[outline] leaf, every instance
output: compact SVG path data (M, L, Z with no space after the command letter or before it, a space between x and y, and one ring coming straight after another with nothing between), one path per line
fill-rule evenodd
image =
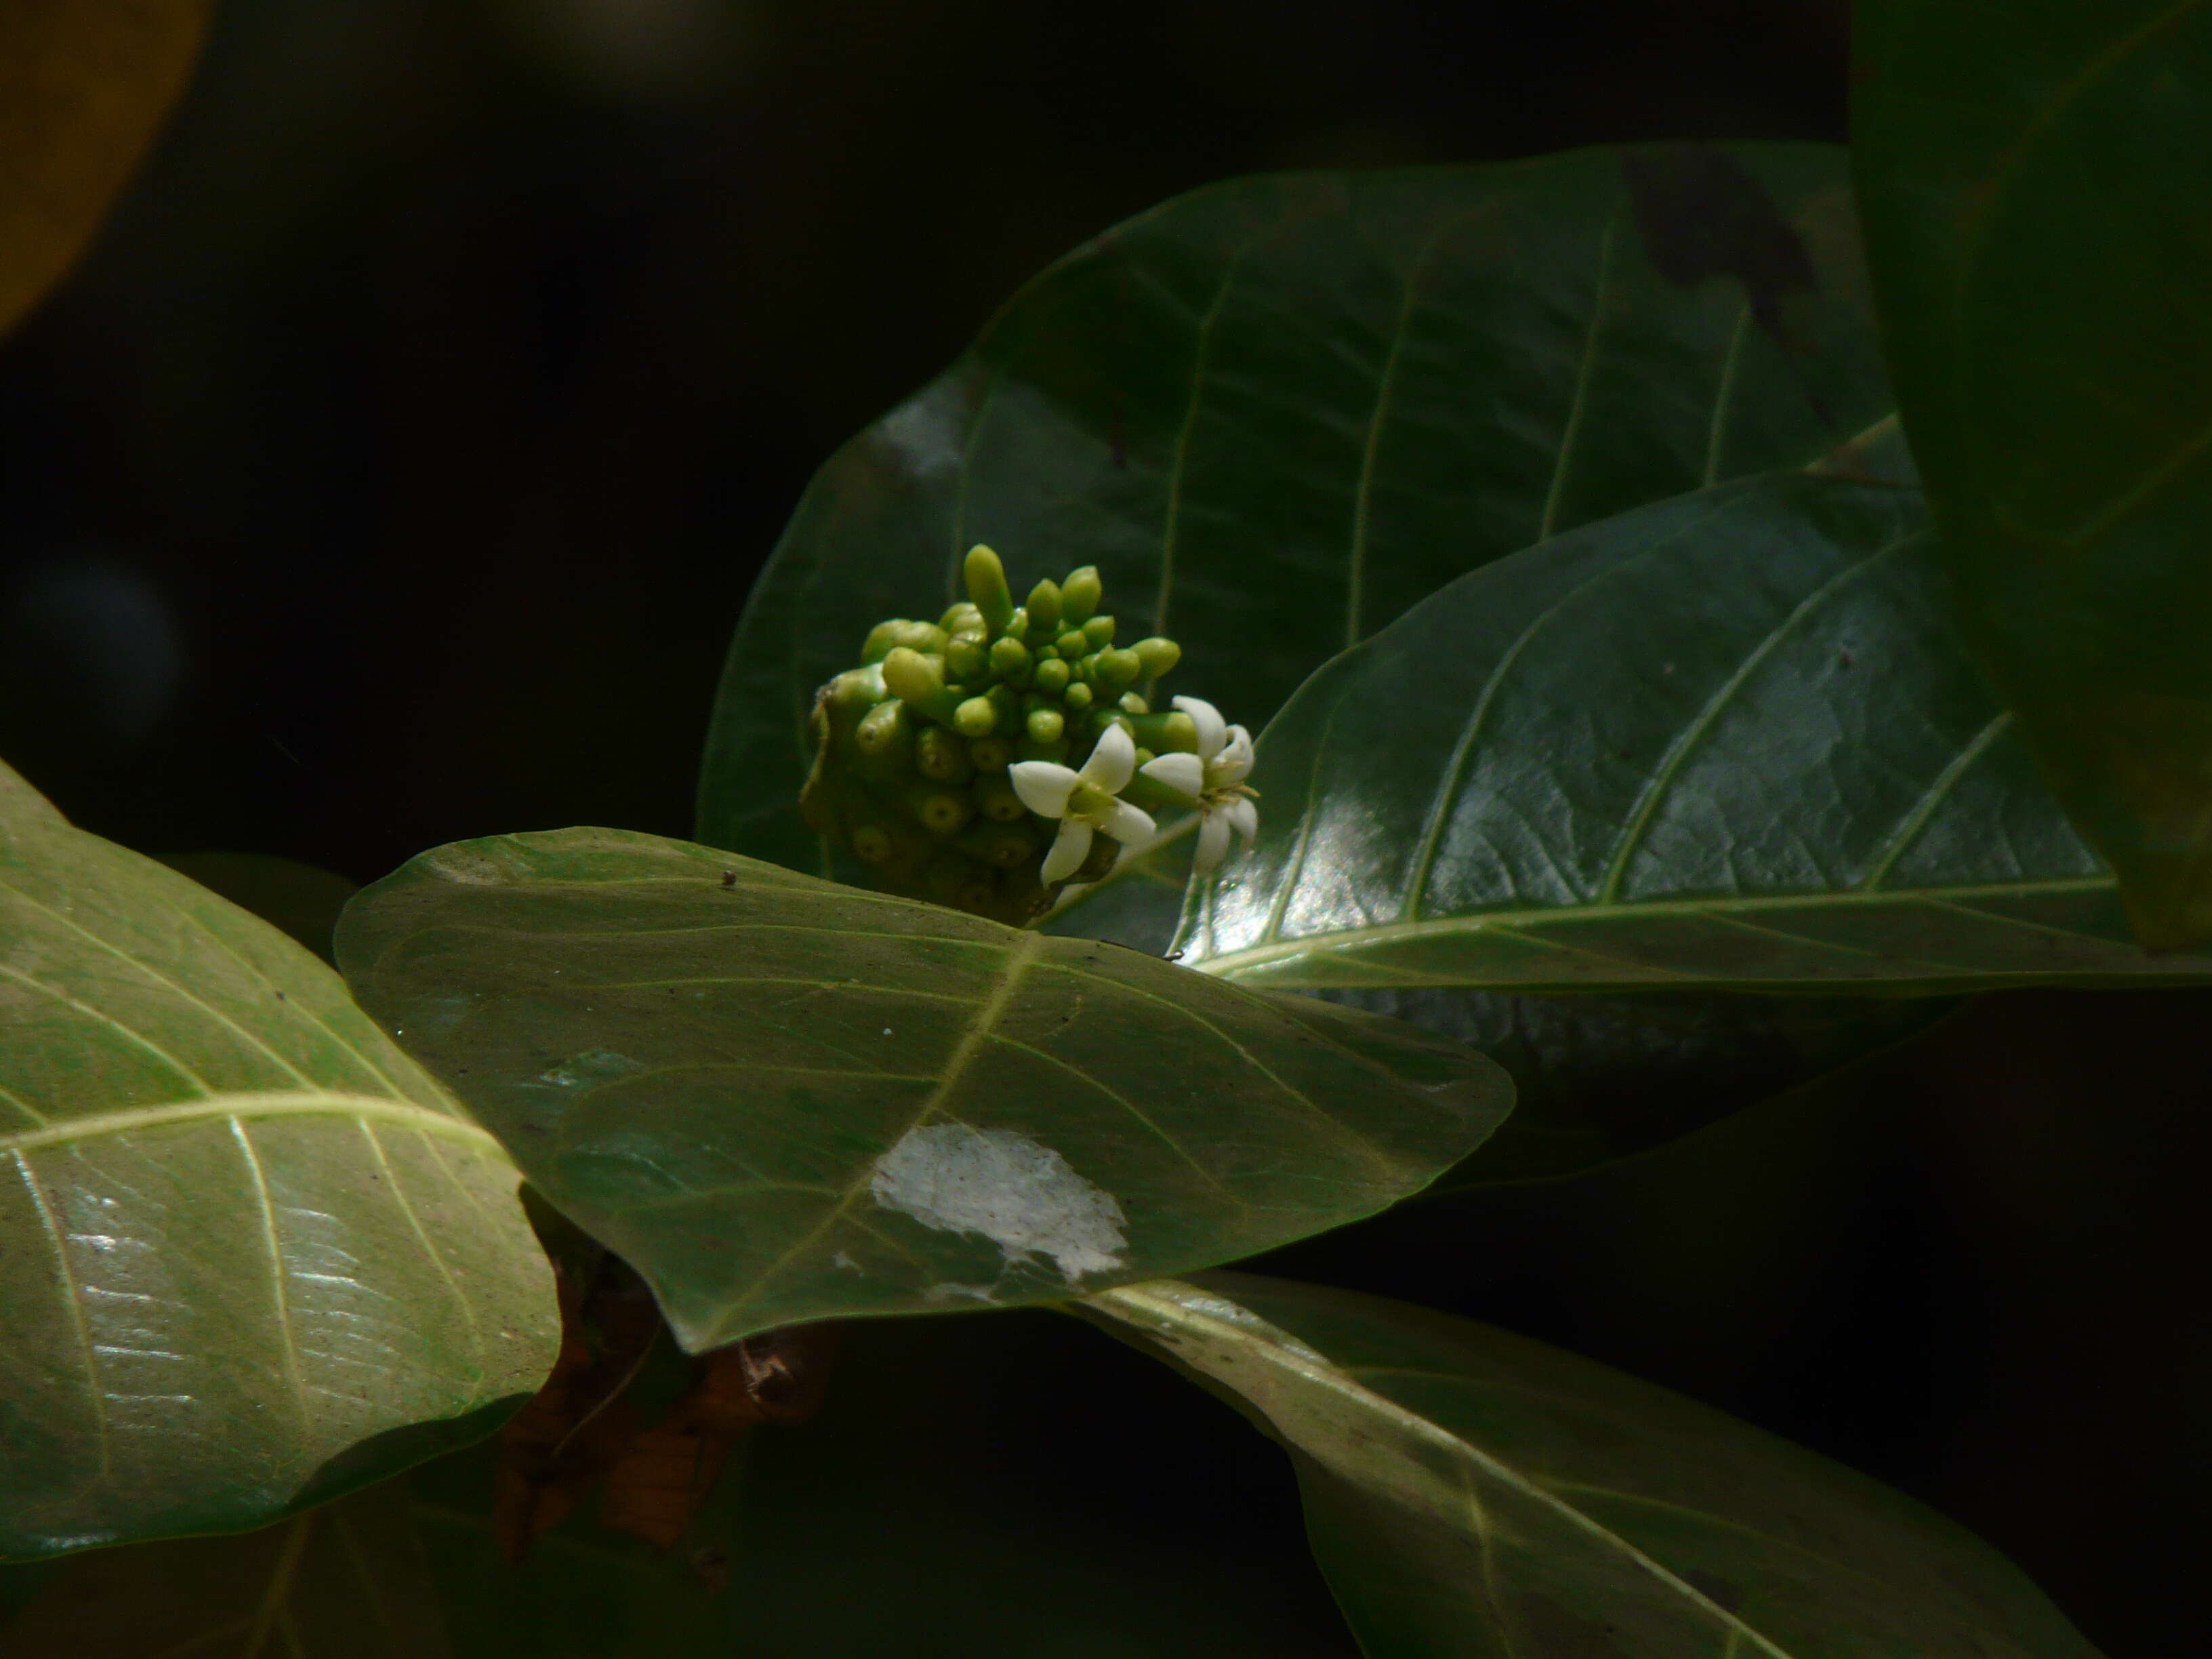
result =
M307 1659L447 1659L453 1654L422 1542L401 1486L387 1484L268 1528L241 1534L179 1540L84 1554L62 1566L15 1620L0 1625L0 1659L272 1659L280 1653Z
M516 1171L497 1145L352 1005L336 975L282 934L172 871L76 830L16 775L0 767L0 1559L183 1532L252 1527L483 1434L544 1374L557 1334L549 1271L515 1200Z
M2212 323L2212 214L2200 160L2212 146L2212 10L2164 0L2052 8L1987 0L1877 0L1861 8L1853 142L1889 353L1973 644L2033 753L2086 837L2116 869L2136 927L2147 944L2170 947L2212 938L2212 592L2203 544L2212 528L2212 383L2202 368Z
M1891 409L1867 308L1841 150L1806 144L1590 151L1510 164L1385 173L1281 175L1233 181L1175 200L1105 234L1032 281L944 376L848 444L817 475L746 607L720 690L700 787L700 839L811 872L835 870L794 807L810 760L805 725L816 687L853 662L874 622L942 609L959 558L978 539L997 546L1022 585L1092 562L1131 636L1164 631L1187 648L1174 688L1206 696L1255 729L1330 654L1372 633L1445 580L1550 533L1728 477L1809 463Z
M1109 945L1049 938L641 834L592 828L460 843L424 854L357 896L339 925L338 960L362 1002L464 1096L550 1202L644 1274L683 1345L696 1351L805 1319L1060 1300L1096 1285L1245 1255L1373 1212L1431 1179L1494 1128L1511 1098L1503 1075L1472 1051L1382 1019L1300 1000L1291 1010Z
M1289 1449L1298 1470L1314 1549L1352 1627L1372 1659L1489 1653L1599 1659L2094 1659L2094 1651L2017 1570L1964 1530L1870 1480L1692 1401L1561 1352L1468 1322L1353 1293L1235 1274L1122 1287L1085 1298L1086 1314L1228 1396Z
M0 335L4 335L67 270L94 234L185 84L204 36L213 0L12 0L0 10Z
M313 866L275 855L220 852L159 855L159 861L188 877L286 933L328 963L331 957L331 938L339 913L358 886L343 877Z
M1186 922L1184 962L1241 983L1288 988L1470 987L1508 991L1741 990L1928 994L2005 985L2185 983L2212 975L2212 957L2148 954L2130 940L2112 878L2070 829L1966 659L1914 490L1778 474L1707 490L1593 525L1461 579L1313 677L1263 735L1253 778L1265 799L1256 850L1216 877Z
M1321 992L1328 1000L1382 1013L1468 1043L1504 1068L1515 1085L1514 1111L1495 1135L1423 1193L1431 1198L1479 1186L1547 1180L1579 1174L1668 1141L1778 1095L1808 1085L1916 1036L1957 1010L1955 1000L1934 997L1850 998L1653 992L1623 997L1513 995L1460 988Z

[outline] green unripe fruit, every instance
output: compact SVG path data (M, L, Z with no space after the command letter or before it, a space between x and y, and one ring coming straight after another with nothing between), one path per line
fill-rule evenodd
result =
M957 683L969 684L984 678L989 664L988 652L980 640L963 635L951 641L945 654L947 677Z
M865 715L866 712L880 702L885 694L879 673L865 668L847 671L835 678L827 686L825 700L842 726L848 726Z
M1071 630L1060 635L1054 642L1054 649L1060 659L1071 661L1079 659L1088 652L1090 647L1087 637L1079 630Z
M1026 684L1030 675L1031 658L1027 647L1018 640L1009 635L997 640L990 648L988 655L989 668L1001 681L1016 685Z
M881 665L884 684L890 694L924 715L942 723L949 722L958 702L945 684L944 658L902 647L892 649Z
M1026 809L1006 777L1000 774L985 775L978 780L972 790L978 809L985 818L999 823L1018 823L1026 814Z
M1004 738L992 736L969 741L968 747L969 759L978 772L986 774L1004 773L1012 763L1012 747Z
M978 544L969 551L963 562L963 574L967 592L992 635L1002 631L1013 613L1014 605L1000 556L987 545Z
M957 704L953 713L951 723L962 735L973 738L988 737L993 733L999 723L998 712L987 696L971 696Z
M985 635L986 630L981 611L972 602L961 601L948 608L939 619L939 626L951 636L964 635L980 638Z
M1066 686L1063 701L1069 710L1079 712L1090 707L1092 700L1091 688L1086 684L1077 682Z
M1026 732L1030 738L1039 743L1050 743L1063 736L1065 722L1062 714L1057 709L1042 708L1030 712L1026 718Z
M1071 672L1068 664L1057 657L1048 657L1037 662L1033 672L1032 684L1037 691L1048 696L1057 696L1065 690L1069 682Z
M963 852L997 869L1012 869L1024 863L1037 851L1037 839L1025 828L1009 821L976 824L960 836L955 844Z
M1094 669L1094 677L1107 686L1117 689L1133 684L1142 673L1141 663L1136 653L1124 648L1111 648L1099 653Z
M1168 712L1132 715L1129 723L1137 743L1158 753L1175 752L1197 752L1196 725L1190 716L1179 711Z
M1062 599L1060 586L1048 579L1039 581L1032 590L1024 606L1032 629L1042 637L1048 637L1057 631L1061 617Z
M1097 568L1086 565L1073 572L1061 585L1061 620L1064 627L1080 629L1094 614L1103 597L1103 582Z
M854 855L865 864L878 866L888 862L894 850L894 842L888 830L882 824L869 823L855 826L850 830L849 842Z
M933 835L942 838L952 836L966 825L972 812L972 802L965 791L927 785L918 785L907 794L907 805L916 821Z
M922 621L892 620L878 623L869 633L862 648L861 658L864 664L879 663L896 647L903 647L927 653L942 653L948 639L943 629Z
M862 773L878 780L898 780L910 775L914 769L916 726L905 704L895 699L888 699L874 707L858 724L854 732L853 744Z
M1091 617L1083 626L1083 634L1092 649L1102 649L1111 643L1115 631L1115 620L1110 615Z
M924 776L939 782L964 782L975 771L967 744L945 727L929 724L915 734L915 765ZM896 703L886 706L903 707Z
M1136 642L1130 647L1138 654L1146 678L1158 678L1170 672L1180 661L1182 647L1173 640L1161 636L1153 636Z

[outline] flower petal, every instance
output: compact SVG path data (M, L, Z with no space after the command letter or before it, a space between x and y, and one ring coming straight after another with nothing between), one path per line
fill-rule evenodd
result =
M1109 726L1100 738L1081 771L1080 778L1110 794L1118 794L1128 783L1135 769L1135 747L1127 727L1118 723Z
M1211 760L1219 752L1225 739L1226 731L1223 718L1213 704L1200 698L1179 696L1172 698L1173 707L1191 717L1197 729L1197 752L1202 760Z
M1035 761L1018 763L1009 769L1009 780L1017 796L1027 809L1046 817L1064 817L1070 798L1079 780L1075 770L1052 762Z
M1255 840L1257 827L1257 811L1251 799L1239 797L1223 809L1221 816L1228 826L1237 831L1249 844Z
M1126 845L1149 838L1158 832L1155 821L1146 812L1125 801L1115 800L1112 815L1099 827L1103 833Z
M1057 836L1043 862L1041 872L1042 880L1048 884L1061 880L1073 874L1084 862L1090 852L1094 833L1090 825L1076 820L1063 821Z
M1172 752L1157 757L1139 769L1143 775L1180 793L1195 799L1205 787L1206 763L1195 754Z
M1200 876L1209 873L1220 864L1230 843L1231 833L1229 823L1224 815L1215 812L1206 814L1201 821L1194 862L1194 872Z
M1207 766L1210 787L1218 787L1241 782L1252 769L1254 755L1252 740L1247 728L1241 725L1229 726L1227 741L1222 750Z

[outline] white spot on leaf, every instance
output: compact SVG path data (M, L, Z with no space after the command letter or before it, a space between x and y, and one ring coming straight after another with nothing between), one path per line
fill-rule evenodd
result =
M870 1188L877 1202L933 1230L982 1235L998 1245L1010 1265L1022 1257L1048 1256L1067 1283L1123 1267L1125 1217L1115 1198L1075 1172L1060 1153L1017 1132L940 1124L911 1130L876 1162Z

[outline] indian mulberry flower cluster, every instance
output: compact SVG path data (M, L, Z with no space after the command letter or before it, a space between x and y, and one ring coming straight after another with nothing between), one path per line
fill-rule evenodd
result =
M1255 836L1250 736L1200 699L1180 696L1157 712L1143 692L1176 665L1182 649L1165 636L1117 646L1115 618L1100 612L1103 584L1093 566L1037 583L1017 606L998 555L978 544L963 562L968 597L934 621L887 620L869 631L859 665L820 689L810 721L816 757L800 802L807 823L856 857L880 887L1020 926L1047 911L1065 883L1098 881L1127 848L1154 838L1156 811L1182 806L1199 815L1199 870L1218 864L1233 831Z

